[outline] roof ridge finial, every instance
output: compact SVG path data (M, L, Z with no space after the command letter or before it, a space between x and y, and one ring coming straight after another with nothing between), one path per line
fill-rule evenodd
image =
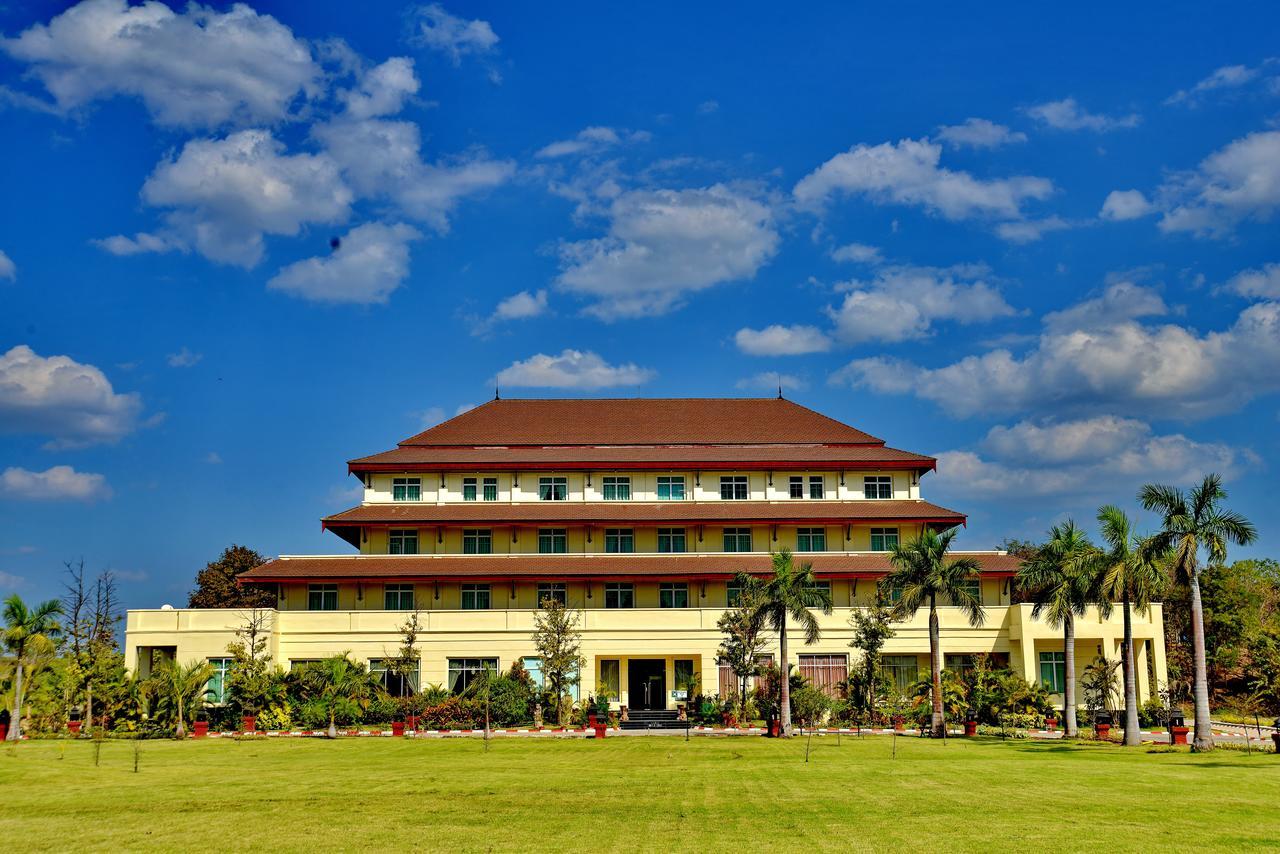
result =
M500 400L500 391L499 387L495 384L495 393L494 400Z
M778 386L778 392L777 399L782 400L783 398L783 389L781 383Z

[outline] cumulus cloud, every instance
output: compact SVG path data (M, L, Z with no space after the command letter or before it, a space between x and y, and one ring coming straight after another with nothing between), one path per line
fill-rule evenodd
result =
M344 105L346 115L355 120L360 120L399 113L406 99L419 92L420 84L415 74L413 60L406 57L393 57L385 62L362 72L355 87L338 91L338 98Z
M79 363L67 356L42 357L25 345L17 345L0 357L0 430L10 433L33 433L52 437L50 447L76 447L117 440L138 428L142 404L137 393L118 394L101 370L91 365Z
M16 265L4 251L0 249L0 279L16 280Z
M191 367L197 364L203 359L203 355L199 353L194 353L184 346L178 352L167 355L167 363L170 367L179 368Z
M503 321L529 318L538 316L546 312L548 302L546 289L541 289L535 292L522 291L504 299L498 304L492 316L494 320Z
M187 247L182 241L168 235L140 232L131 238L125 235L116 235L105 238L91 240L92 243L108 253L119 256L129 256L147 253L163 253L173 251L186 251Z
M1171 311L1161 296L1154 290L1125 279L1120 279L1109 284L1100 295L1083 300L1068 308L1045 314L1041 321L1047 329L1054 332L1066 332L1110 327L1119 322L1166 315Z
M1011 243L1022 244L1038 241L1047 233L1068 229L1073 227L1071 223L1055 215L1037 220L1024 220L1008 222L997 225L996 230L997 235Z
M1134 190L1121 191L1117 190L1109 193L1104 202L1099 215L1103 220L1120 221L1136 219L1146 216L1155 210L1142 191Z
M1226 284L1227 289L1247 298L1280 299L1280 263L1268 263L1259 268L1244 270L1232 277Z
M970 117L960 124L939 127L936 136L954 148L994 149L1005 145L1026 142L1028 138L1024 132L1012 131L1006 126L992 122L986 119Z
M839 262L849 262L867 264L878 264L882 259L881 251L878 247L857 243L851 243L834 249L830 253L832 259Z
M1175 105L1179 104L1194 107L1202 103L1208 93L1241 88L1259 77L1264 67L1275 64L1276 59L1268 59L1258 66L1252 68L1244 65L1233 65L1220 67L1188 89L1179 90L1164 101L1165 105Z
M792 193L802 208L821 209L836 195L861 195L874 203L917 206L950 220L960 220L978 217L1021 220L1023 202L1047 198L1054 188L1046 177L1018 176L985 180L965 172L940 167L941 145L925 140L905 140L871 146L860 144L832 158L797 183Z
M523 361L517 361L497 374L496 381L499 386L522 387L546 387L591 390L644 384L655 376L654 372L631 363L613 366L593 352L568 349L556 356L539 353Z
M1164 212L1158 227L1165 232L1191 232L1198 235L1221 236L1228 233L1244 220L1268 221L1280 205L1280 131L1254 132L1232 142L1210 155L1195 170L1174 176L1162 186L1160 196Z
M1072 96L1064 99L1035 105L1026 110L1028 115L1050 127L1061 130L1086 130L1100 132L1137 127L1141 120L1140 116L1135 113L1118 116L1111 116L1087 112Z
M749 355L760 356L798 355L828 351L832 345L829 337L817 327L805 325L771 325L759 330L744 327L735 334L735 342L739 350Z
M687 294L730 281L749 279L775 255L779 239L770 205L750 194L719 184L704 188L677 190L667 189L626 191L617 196L608 208L609 228L605 237L561 244L560 256L563 269L555 282L561 290L594 300L585 311L606 320L666 313L679 305Z
M53 98L55 109L66 113L98 100L123 95L140 98L157 124L187 128L211 128L227 124L274 123L289 117L297 100L318 95L322 90L322 70L314 60L309 45L270 15L261 15L247 5L235 4L224 13L193 2L180 13L157 1L131 5L125 0L85 0L53 18L48 24L35 24L14 38L0 39L0 49L28 67L28 76L39 81Z
M568 156L599 152L626 142L644 142L652 137L647 131L632 131L601 126L592 126L584 129L571 139L557 141L549 144L538 151L534 156L544 159L562 158Z
M31 501L45 501L74 500L90 502L109 498L113 493L102 474L79 472L67 465L58 465L41 472L15 467L6 468L0 475L0 497Z
M419 18L413 42L417 45L439 52L449 57L455 66L459 65L464 56L488 54L496 48L499 38L487 21L477 19L469 20L452 15L439 4L431 4L417 9L416 14Z
M736 386L739 390L774 392L780 390L801 390L807 387L807 382L800 377L790 374L775 372L761 372L748 377L743 378L737 381Z
M406 224L367 223L351 230L329 255L307 258L288 265L267 282L269 287L310 301L349 304L386 303L390 294L401 285L409 273L409 243L422 237L420 232Z

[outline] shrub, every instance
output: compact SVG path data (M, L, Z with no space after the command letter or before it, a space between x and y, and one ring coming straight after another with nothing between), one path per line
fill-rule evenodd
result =
M389 723L394 720L403 720L402 711L403 705L399 699L384 695L371 701L363 717L363 722L369 724Z
M1003 722L1007 728L1022 729L1043 729L1046 719L1044 715L1037 713L1022 713L1016 712L1003 715Z
M1147 728L1166 725L1168 714L1162 701L1157 697L1151 697L1140 706L1138 712L1139 726Z
M259 713L256 724L259 730L270 731L287 731L292 729L293 725L291 704L288 700L284 700L279 703L273 703L265 710Z
M483 704L473 699L451 696L441 702L423 709L419 716L419 727L423 729L476 729L483 727L484 713Z

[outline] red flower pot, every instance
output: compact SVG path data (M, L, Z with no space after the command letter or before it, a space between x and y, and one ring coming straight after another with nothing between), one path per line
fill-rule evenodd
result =
M722 723L725 728L736 727L736 714L729 712L724 712L722 715Z
M964 724L964 735L967 737L972 737L976 736L976 733L978 722L974 720L967 720Z
M597 722L592 725L594 730L594 738L598 739L602 739L606 737L607 724Z
M780 737L780 721L775 719L768 722L768 736L774 738Z
M70 732L73 736L78 736L80 734L83 722L79 720L70 720L67 725Z
M0 742L6 740L9 729L9 724L5 723L0 723Z
M592 711L588 711L588 725L591 727L595 727L597 724L598 717L596 712Z
M1095 734L1098 740L1109 740L1109 735L1111 728L1111 724L1100 723L1095 725Z
M256 732L256 716L252 715L244 715L242 718L242 731L247 732Z
M194 722L192 733L193 738L202 738L207 736L209 728L209 722L206 720L198 720Z
M410 715L406 717L406 729L413 731L417 731L418 727L418 715Z
M1189 728L1185 726L1172 726L1170 729L1170 744L1177 745L1185 745L1188 743L1187 738Z
M396 737L400 737L404 735L405 731L405 723L402 721L394 721L391 723L392 735Z
M1046 718L1046 724L1047 730L1051 732L1055 731L1058 723L1058 719L1054 718Z

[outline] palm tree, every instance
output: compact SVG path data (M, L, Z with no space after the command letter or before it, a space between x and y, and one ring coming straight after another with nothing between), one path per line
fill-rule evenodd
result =
M939 595L945 596L966 615L971 626L976 628L985 622L985 612L980 597L967 588L966 582L978 579L981 569L974 558L947 559L947 553L956 532L952 529L940 535L931 528L912 541L895 546L890 556L894 569L881 581L887 588L900 590L900 597L894 608L895 620L911 619L926 602L929 607L929 634L931 658L933 704L931 729L935 737L945 737L941 675L942 665L937 600Z
M759 611L778 634L780 651L781 693L780 703L781 735L789 738L793 733L791 720L787 624L788 618L795 620L803 632L806 644L816 643L820 636L820 626L811 609L820 608L824 614L832 613L832 601L829 589L817 587L811 564L795 565L790 550L785 548L772 555L772 575L763 580L743 574L738 575L744 594L757 601Z
M206 661L194 660L185 665L172 660L161 663L152 674L147 686L148 692L157 699L157 710L162 717L172 716L175 721L175 738L182 739L186 737L186 724L211 693L208 684L213 675L213 667Z
M21 736L22 704L24 692L23 677L28 655L33 651L50 645L61 635L61 628L56 619L62 612L60 603L55 600L47 600L31 610L16 593L4 600L3 613L4 624L3 643L14 655L14 697L12 723L7 736L8 740L18 740Z
M367 709L370 701L383 694L383 687L377 675L370 673L364 665L352 660L344 653L310 663L299 673L299 681L305 692L313 699L318 700L325 710L329 718L328 737L337 738L336 717L340 712L357 710L361 712Z
M1084 532L1069 518L1065 523L1051 527L1049 539L1017 572L1017 581L1021 589L1028 592L1033 603L1032 617L1043 617L1050 626L1063 628L1065 660L1063 718L1064 734L1069 738L1078 736L1076 688L1075 645L1075 619L1084 615L1092 599L1095 576L1091 564L1099 552Z
M1154 562L1155 555L1149 543L1135 534L1127 514L1113 504L1101 507L1098 514L1102 535L1108 546L1108 551L1099 557L1097 563L1100 570L1099 606L1105 613L1110 611L1110 603L1120 601L1123 611L1123 680L1125 709L1124 744L1128 746L1140 745L1131 612L1146 613L1157 593L1159 572Z
M1228 542L1246 546L1257 538L1256 528L1244 516L1219 506L1228 497L1217 474L1210 474L1187 495L1175 487L1147 484L1138 495L1144 509L1161 513L1163 529L1152 538L1152 548L1161 552L1170 552L1175 579L1188 586L1190 594L1193 641L1195 711L1193 749L1197 751L1211 750L1214 744L1211 732L1202 602L1199 581L1201 570L1199 555L1201 549L1205 550L1210 566L1222 566L1225 562Z

